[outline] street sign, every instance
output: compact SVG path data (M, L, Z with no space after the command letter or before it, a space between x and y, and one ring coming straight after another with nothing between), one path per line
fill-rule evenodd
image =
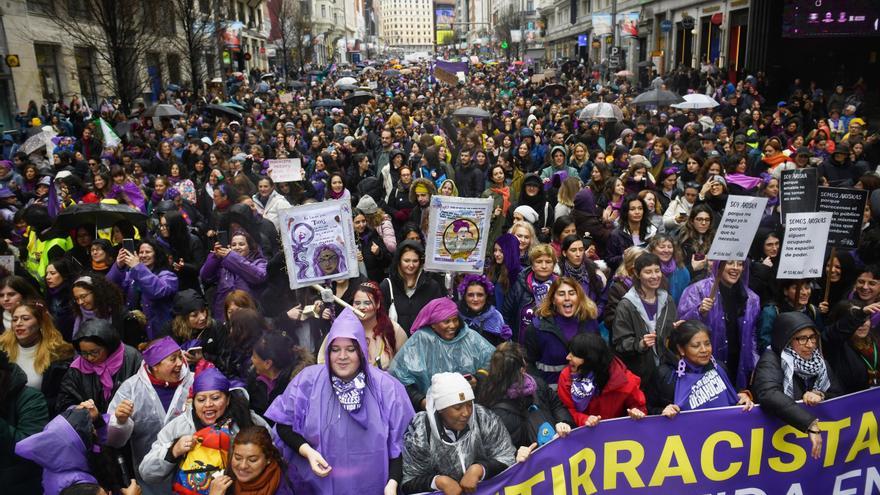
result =
M14 54L10 54L6 56L5 60L7 65L11 68L15 68L20 66L20 60L18 55Z
M609 66L613 68L621 67L620 66L620 56L615 54L616 55L611 55L609 58Z
M585 35L578 35L578 46L584 47L587 46L587 36Z
M670 20L664 20L660 22L661 31L664 32L671 32L673 27L673 22Z
M620 53L620 47L616 46L611 46L609 47L608 48L609 56L618 56Z
M507 49L508 47L509 46L507 41L505 40L501 42L501 48L503 49Z
M687 30L691 30L694 28L695 22L694 18L689 16L688 17L684 17L681 22L682 24L683 29Z

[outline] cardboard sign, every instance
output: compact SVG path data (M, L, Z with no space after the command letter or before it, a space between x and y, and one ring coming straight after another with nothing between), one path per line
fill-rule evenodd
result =
M828 244L838 248L852 249L858 246L862 228L864 211L869 193L863 190L844 188L818 187L817 211L834 213L828 237Z
M711 260L744 260L747 256L769 198L730 195L728 198L723 215L707 257Z
M302 166L300 158L292 158L290 159L284 159L268 160L269 166L271 170L270 175L272 179L275 183L284 182L294 182L303 180Z
M786 216L785 225L785 232L776 279L792 279L819 278L823 272L824 258L828 236L833 216L831 212L790 213Z
M818 172L816 168L807 168L803 169L786 170L781 172L780 187L780 204L784 223L785 217L788 213L794 213L811 212L815 211L818 192Z
M436 195L431 198L429 218L429 228L427 237L425 269L431 271L442 271L482 273L485 266L485 258L493 208L493 200L489 198L462 198Z
M357 247L353 226L351 205L349 200L343 201L327 201L284 209L280 213L281 237L291 289L329 281L358 277Z

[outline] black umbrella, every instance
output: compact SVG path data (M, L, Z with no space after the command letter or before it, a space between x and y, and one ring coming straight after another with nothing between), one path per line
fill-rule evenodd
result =
M312 103L312 107L315 108L323 107L330 108L342 108L344 105L343 101L338 99L321 99Z
M637 96L632 103L638 105L653 105L658 107L667 106L674 104L684 102L683 98L677 94L666 90L657 89L653 89Z
M218 116L230 118L234 120L241 120L242 116L240 112L234 109L227 106L211 104L204 107L204 110L207 112Z
M307 84L302 81L296 80L289 83L290 88L299 89L307 87Z
M356 92L343 98L345 103L351 106L356 106L366 103L375 96L371 93L366 91L356 91Z
M133 125L137 124L138 120L129 120L131 121L126 121L118 123L114 127L114 131L117 135L121 136L130 133Z
M547 85L542 88L542 92L547 95L551 96L558 97L564 96L567 92L567 88L563 85L558 83L553 83Z
M486 110L482 109L478 107L463 107L458 109L453 112L453 116L463 118L491 118L491 113Z
M646 60L635 64L639 67L653 67L656 65L650 60Z
M142 116L147 117L177 117L185 115L171 104L157 104L148 108L144 111Z
M147 216L141 212L127 205L99 203L87 203L74 205L63 210L55 220L54 229L58 232L67 232L73 230L82 225L93 224L99 229L108 228L120 221L127 221L137 226L146 227ZM144 228L141 233L146 233Z

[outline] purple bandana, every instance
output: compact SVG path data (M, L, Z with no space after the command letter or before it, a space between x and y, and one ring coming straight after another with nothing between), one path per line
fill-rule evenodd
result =
M341 406L347 411L356 422L365 428L367 427L366 408L361 408L366 387L366 379L364 371L360 371L352 380L345 381L331 373L331 382L336 396Z
M228 392L230 388L230 381L216 368L207 368L196 376L193 383L193 394L208 391L217 391Z
M570 389L570 393L576 409L580 412L585 412L595 392L594 373L590 372L585 376L578 374L573 374Z
M143 359L146 364L151 367L156 365L170 355L181 350L178 344L170 337L166 336L153 343L152 345L143 352Z

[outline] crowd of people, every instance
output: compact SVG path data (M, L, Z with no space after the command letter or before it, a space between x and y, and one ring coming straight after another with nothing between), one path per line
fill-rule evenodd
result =
M808 435L814 459L822 453L822 435L812 406L835 396L880 386L880 188L878 135L865 123L864 84L829 91L795 81L784 100L767 102L762 77L653 80L655 88L709 94L719 106L699 111L633 105L633 87L623 79L605 83L563 70L550 93L517 63L473 66L464 84L435 82L428 67L389 65L331 69L294 85L232 75L220 93L163 92L159 100L181 115L149 118L141 101L127 114L110 100L93 110L80 100L29 109L19 139L7 138L0 163L0 300L0 483L9 494L327 494L468 493L553 439L616 417L676 416L681 411L730 406L749 411L756 405ZM870 191L858 247L829 253L821 279L776 280L781 245L780 172L815 166L822 184ZM351 203L359 277L324 283L324 290L290 289L278 215L288 207L324 201ZM425 272L425 240L432 195L491 198L494 203L484 274ZM744 260L715 262L706 258L730 194L769 198L752 250ZM304 180L275 183L269 159L300 158ZM623 118L581 120L583 106L599 100L616 104ZM339 272L344 254L328 248L310 259L326 273ZM37 133L51 133L51 141L26 155L22 142ZM366 98L336 80L349 74L370 91ZM460 119L453 112L476 105L492 116Z

